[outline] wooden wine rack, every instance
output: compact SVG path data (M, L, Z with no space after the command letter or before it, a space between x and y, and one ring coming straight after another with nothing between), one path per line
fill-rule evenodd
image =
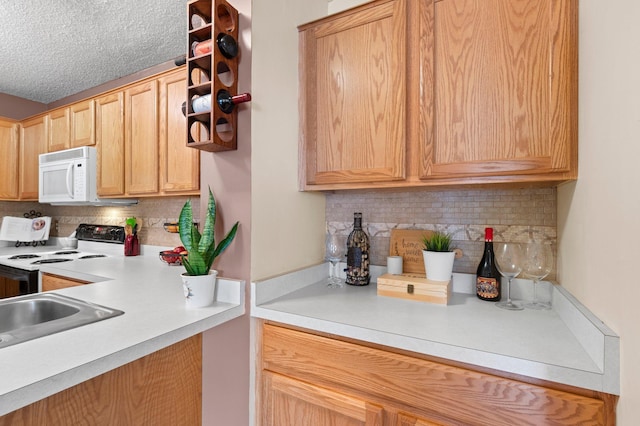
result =
M187 146L212 152L237 150L237 107L231 113L225 113L217 106L216 95L223 88L233 95L237 94L238 63L239 54L230 60L222 54L216 44L216 37L222 33L229 34L238 42L238 12L226 0L193 0L188 3L188 25L187 82ZM209 111L195 112L192 103L195 98L211 94L211 107ZM211 40L212 45L210 52L195 56L192 46L196 43Z

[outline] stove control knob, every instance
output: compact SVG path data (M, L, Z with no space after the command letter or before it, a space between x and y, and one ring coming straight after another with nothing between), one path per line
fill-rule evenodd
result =
M115 241L124 241L124 229L122 228L113 228L111 231L111 239Z

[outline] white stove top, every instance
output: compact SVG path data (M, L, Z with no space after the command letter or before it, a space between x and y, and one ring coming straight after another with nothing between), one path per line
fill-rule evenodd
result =
M31 271L40 269L41 265L46 264L80 261L87 259L92 259L109 257L110 255L103 253L69 249L57 249L59 250L40 252L36 251L32 252L27 252L21 251L20 253L0 256L0 264L19 269Z
M28 271L38 271L42 265L86 261L85 259L97 259L124 255L124 226L81 224L76 229L78 244L77 249L60 248L55 246L38 246L31 247L25 246L10 250L3 249L4 255L0 255L0 266L15 268ZM55 244L60 242L54 238L51 242Z

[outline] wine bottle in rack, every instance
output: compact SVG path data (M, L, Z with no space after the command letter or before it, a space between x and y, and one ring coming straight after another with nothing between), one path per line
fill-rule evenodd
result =
M209 38L209 40L199 41L194 41L192 44L192 50L193 56L198 56L206 54L211 52L212 48L212 42Z
M362 228L362 213L354 213L354 227L347 239L347 256L346 283L350 285L359 286L369 285L370 275L369 269L370 265L369 254L369 237Z
M187 88L186 102L182 108L186 115L187 145L193 148L213 152L237 150L237 133L239 122L237 104L251 100L250 94L238 94L238 65L241 47L239 36L239 13L227 0L188 0L187 5L188 20L187 25L187 50L186 58Z
M244 93L233 96L226 90L222 89L216 94L217 103L221 111L228 114L232 112L237 104L250 101L252 96L248 93Z
M206 94L201 96L195 97L192 101L192 109L194 113L200 113L208 111L211 109L211 94Z
M493 246L493 228L485 228L485 245L484 252L477 269L476 284L476 294L479 299L489 301L500 301L501 297L501 275L497 268Z
M234 59L238 54L238 45L235 39L229 34L221 33L217 35L216 41L218 48L223 56L228 59Z

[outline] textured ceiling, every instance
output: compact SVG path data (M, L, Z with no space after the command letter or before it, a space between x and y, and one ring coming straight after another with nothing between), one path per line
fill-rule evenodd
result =
M186 53L186 0L0 0L0 92L47 104L87 89L173 59Z

